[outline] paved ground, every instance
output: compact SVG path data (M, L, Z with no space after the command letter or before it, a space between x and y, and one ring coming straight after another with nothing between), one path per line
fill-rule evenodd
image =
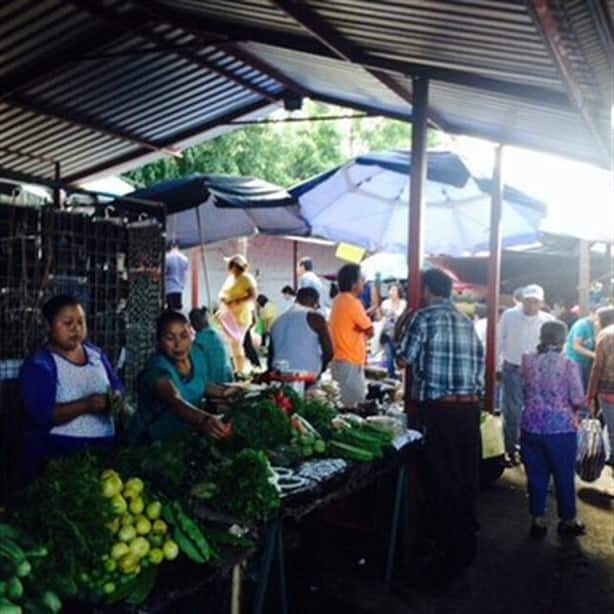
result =
M545 541L535 542L528 539L528 518L524 473L522 467L507 471L496 484L483 492L480 499L480 554L476 565L444 590L428 593L419 586L411 586L402 574L397 577L393 594L387 596L380 582L381 563L367 544L347 543L341 532L326 538L320 545L313 561L301 571L297 566L290 596L292 613L310 613L455 614L614 614L614 481L611 468L606 468L599 481L591 484L578 483L579 514L588 526L588 534L582 538L562 539L556 534L556 512L554 500L551 493L549 515L551 528ZM321 573L311 573L315 562ZM359 554L364 551L366 562Z

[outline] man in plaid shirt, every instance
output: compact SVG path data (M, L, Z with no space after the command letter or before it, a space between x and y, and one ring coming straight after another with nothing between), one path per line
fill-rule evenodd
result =
M484 386L484 349L471 321L456 309L450 300L453 280L442 270L432 269L423 273L422 283L424 307L415 313L400 341L397 354L400 366L410 366L412 374L412 398L418 405L423 426L428 479L441 567L436 571L453 573L470 564L475 556L477 547L476 532L477 527L476 504L479 484L480 438L480 409Z

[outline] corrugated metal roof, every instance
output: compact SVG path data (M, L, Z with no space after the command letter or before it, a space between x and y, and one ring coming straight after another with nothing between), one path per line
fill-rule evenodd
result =
M54 161L60 163L62 175L72 181L158 156L175 154L174 148L210 135L212 130L246 114L259 114L292 93L405 118L411 117L412 75L431 79L430 119L443 129L536 148L605 165L611 162L612 49L614 39L605 4L580 0L380 0L207 0L6 0L0 7L0 170L52 178Z

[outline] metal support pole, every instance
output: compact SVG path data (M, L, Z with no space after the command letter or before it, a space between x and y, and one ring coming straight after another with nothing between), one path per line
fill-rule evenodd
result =
M298 243L297 239L292 241L293 256L292 260L293 264L293 287L296 291L298 288L298 275L297 271L298 263Z
M503 191L502 170L503 147L499 145L495 151L491 200L490 235L487 300L486 368L486 410L492 413L495 409L496 397L497 334L496 334L498 318L501 260L501 227Z
M55 209L60 209L62 205L61 200L61 191L59 185L61 181L61 167L60 162L54 162L54 177L56 184L53 189L53 201Z
M429 80L422 78L413 78L413 92L414 102L412 110L412 138L409 205L408 252L408 270L409 308L413 311L419 308L421 303L421 270L423 262L424 192L427 169L427 137L428 133L427 116ZM405 409L409 416L410 426L417 422L417 409L410 404L411 376L410 369L405 369Z
M199 288L199 267L200 269L198 253L196 248L191 249L191 305L193 309L200 307Z

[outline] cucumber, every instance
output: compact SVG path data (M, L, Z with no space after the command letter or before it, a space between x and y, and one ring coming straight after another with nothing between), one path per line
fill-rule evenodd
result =
M185 554L188 558L197 563L204 564L206 560L197 547L179 527L175 527L173 534L173 539L177 544L181 552Z
M212 554L211 549L206 539L201 531L194 521L187 515L183 511L179 503L175 502L175 516L177 520L177 524L182 531L193 543L197 548L205 561L209 559Z
M374 455L369 451L334 440L329 443L328 449L333 456L337 456L351 460L362 462L370 462L374 460Z
M5 539L0 540L0 559L3 558L7 559L11 561L17 565L19 565L25 561L25 554L22 548L17 544L11 540L5 538Z

